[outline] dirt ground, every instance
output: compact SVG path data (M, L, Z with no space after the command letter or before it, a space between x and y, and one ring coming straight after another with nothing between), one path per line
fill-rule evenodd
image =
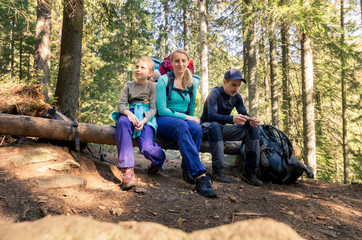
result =
M39 171L44 163L35 163L16 167L9 159L39 147L46 148L57 155L57 162L73 159L76 154L63 147L42 143L29 139L13 139L0 136L0 226L23 221L32 221L48 215L72 215L91 216L100 221L115 222L132 220L154 222L173 228L180 229L187 232L214 227L244 220L264 217L273 219L291 226L296 232L306 239L362 239L362 188L361 184L344 185L312 180L301 179L291 185L278 185L265 182L263 187L251 186L240 180L240 168L229 164L227 172L233 179L232 184L212 183L218 194L218 198L210 199L203 197L196 193L193 187L182 180L179 158L165 161L163 172L150 176L145 172L149 163L141 154L136 154L135 172L138 178L138 188L124 192L120 187L119 172L114 164L117 160L116 151L102 151L108 155L104 158L111 163L99 162L98 145L90 146L94 156L87 150L82 153L79 168L71 168L66 173L86 179L87 183L85 187L75 188L41 189L32 179L61 174L59 171ZM204 161L206 168L211 172L211 162Z

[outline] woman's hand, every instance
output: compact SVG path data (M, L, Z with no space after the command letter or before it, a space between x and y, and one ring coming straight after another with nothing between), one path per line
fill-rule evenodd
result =
M188 120L193 121L199 124L200 124L200 119L199 118L194 116L186 115L186 119L184 120Z

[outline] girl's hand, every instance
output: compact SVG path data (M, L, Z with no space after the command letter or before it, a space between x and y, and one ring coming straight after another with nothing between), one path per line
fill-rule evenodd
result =
M199 124L200 124L200 119L199 118L194 116L186 115L186 119L184 120L188 120L193 121Z
M146 125L147 119L148 118L144 118L142 121L141 120L137 126L135 126L135 128L137 131L141 131L143 129L144 125L145 123Z
M137 117L131 112L127 115L127 116L130 122L136 127L138 124L139 126L139 121Z

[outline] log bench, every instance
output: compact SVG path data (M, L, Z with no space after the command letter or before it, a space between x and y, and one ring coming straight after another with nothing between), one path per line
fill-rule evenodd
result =
M38 117L34 117L22 115L16 115L0 113L0 135L7 135L29 137L36 137L57 140L68 140L68 136L71 128L71 122ZM115 138L115 128L109 126L105 126L83 123L79 123L78 128L80 142L83 142L112 145L116 145ZM239 155L241 143L240 141L226 141L224 145L224 153L231 155ZM162 149L169 149L178 150L178 146L169 140L157 137L155 141L160 145ZM203 141L199 152L210 152L210 149L208 141ZM72 139L74 142L75 136L74 130L73 133ZM133 141L135 147L137 141Z

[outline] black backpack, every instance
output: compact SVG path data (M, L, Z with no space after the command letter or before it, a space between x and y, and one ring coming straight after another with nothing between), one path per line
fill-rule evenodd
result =
M286 184L294 183L305 171L308 178L313 178L314 176L312 168L303 164L293 153L293 147L290 140L283 132L272 125L265 124L258 126L258 130L260 141L260 161L258 164L258 177L265 181L272 181L273 183Z

